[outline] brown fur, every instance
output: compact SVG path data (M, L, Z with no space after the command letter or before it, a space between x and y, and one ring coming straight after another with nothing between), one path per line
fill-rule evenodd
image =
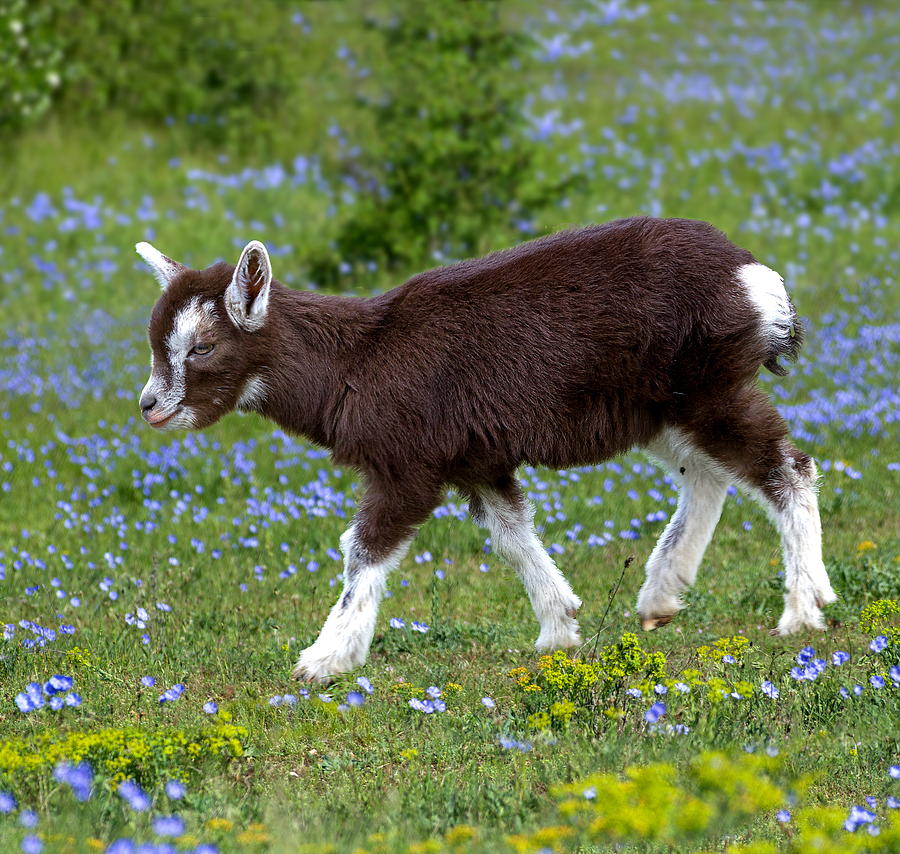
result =
M648 442L666 426L675 426L738 478L775 497L785 452L786 426L753 381L761 365L776 369L778 355L796 356L799 336L774 351L760 332L760 317L734 276L737 269L756 260L708 224L689 220L636 218L556 234L494 254L421 273L394 290L373 298L348 298L292 290L273 281L266 324L259 332L243 332L230 323L221 300L235 268L225 263L179 275L161 296L150 322L150 340L158 359L176 311L197 294L216 300L219 317L210 333L216 342L215 358L187 369L187 400L205 427L235 407L247 378L261 377L267 390L258 410L285 429L331 449L336 463L357 467L368 485L357 522L360 540L373 558L385 554L428 517L448 483L468 494L480 486L507 488L521 463L562 467L594 463Z

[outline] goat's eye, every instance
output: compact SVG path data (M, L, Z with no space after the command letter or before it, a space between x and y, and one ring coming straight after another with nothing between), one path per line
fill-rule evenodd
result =
M213 350L214 346L213 344L199 344L191 350L191 355L205 355L209 353Z

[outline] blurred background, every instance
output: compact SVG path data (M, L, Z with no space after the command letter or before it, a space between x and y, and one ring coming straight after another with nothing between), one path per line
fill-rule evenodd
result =
M307 2L146 2L142 0L3 0L0 10L0 110L3 207L53 227L58 242L130 271L133 264L120 254L138 239L153 238L163 251L199 266L233 254L250 236L267 240L281 257L276 273L288 281L325 287L382 288L414 269L503 246L562 227L632 214L681 215L711 220L803 286L812 261L818 286L830 285L862 247L834 246L831 237L850 228L886 237L887 218L898 197L895 119L898 26L892 3L757 3L486 0ZM22 257L6 240L7 264Z

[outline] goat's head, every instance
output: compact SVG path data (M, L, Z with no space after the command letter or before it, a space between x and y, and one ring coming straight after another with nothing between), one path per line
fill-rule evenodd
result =
M158 429L199 429L210 425L237 406L251 405L261 388L257 372L265 350L265 336L260 334L267 324L272 275L268 253L262 243L253 240L244 249L236 267L221 262L201 271L192 270L168 258L148 243L138 243L135 248L149 266L164 290L152 312L148 330L151 349L151 375L139 398L142 415L149 424Z

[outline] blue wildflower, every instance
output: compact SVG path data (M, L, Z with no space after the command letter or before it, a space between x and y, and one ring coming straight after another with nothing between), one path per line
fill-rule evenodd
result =
M165 787L165 792L170 799L177 800L183 798L186 793L186 787L180 781L172 779L166 782Z
M139 812L147 810L151 803L150 798L137 783L131 780L125 780L120 783L117 790L119 795L126 801L132 810Z
M181 836L185 830L185 824L183 819L176 814L171 815L163 815L155 816L152 821L152 827L154 832L159 836Z
M76 798L80 801L87 801L91 798L93 779L93 771L91 766L86 760L75 765L65 762L61 762L55 767L53 777L59 782L67 784L71 787Z
M840 666L849 661L850 657L849 653L842 651L835 651L832 655L832 664L836 666Z
M218 711L218 704L214 701L207 701L203 706L203 711L207 714L216 714Z
M844 828L849 832L854 832L862 825L870 823L874 821L876 817L875 813L864 808L854 805L852 808L848 817L844 824Z
M69 690L73 687L74 681L71 677L58 674L53 676L45 683L44 688L45 693L49 696Z
M815 649L809 645L800 650L796 658L797 664L805 665L815 657Z
M159 696L159 703L169 702L173 702L181 697L185 689L185 685L182 683L177 683L169 688Z
M517 750L521 752L528 752L532 749L532 745L528 742L516 740L516 739L506 736L500 736L498 740L501 747L508 750Z
M879 635L872 640L869 645L869 648L872 652L879 653L888 647L888 641L886 637L882 635Z
M662 716L666 714L667 709L665 704L661 702L656 702L644 713L644 720L648 723L655 724Z

